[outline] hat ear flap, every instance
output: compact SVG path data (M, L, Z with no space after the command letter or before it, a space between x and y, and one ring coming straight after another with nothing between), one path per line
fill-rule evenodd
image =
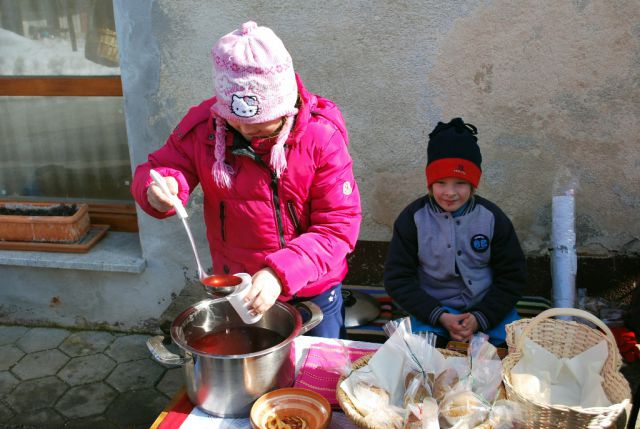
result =
M219 117L216 117L215 144L214 154L215 158L212 168L212 175L217 185L227 189L231 187L231 176L233 172L232 168L225 163L226 143L226 121Z
M279 134L275 143L271 150L271 161L270 163L277 177L281 177L282 172L286 169L287 165L286 156L284 145L290 133L293 123L293 118L290 116L286 116L283 127Z

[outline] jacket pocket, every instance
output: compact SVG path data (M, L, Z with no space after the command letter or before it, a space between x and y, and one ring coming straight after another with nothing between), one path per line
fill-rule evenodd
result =
M294 205L293 201L289 200L288 202L287 200L287 210L290 217L293 225L297 234L299 235L302 233L299 220L296 214Z
M223 201L221 201L220 204L220 209L219 216L220 214L221 233L221 237L222 241L226 241L225 236L225 205Z

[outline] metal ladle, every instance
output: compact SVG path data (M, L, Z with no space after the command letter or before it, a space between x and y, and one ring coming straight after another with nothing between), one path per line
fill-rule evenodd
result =
M177 216L181 219L187 233L196 261L199 279L203 285L206 293L214 297L225 295L232 293L238 285L242 283L242 278L234 275L208 275L202 267L194 240L187 219L188 215L180 199L171 193L163 176L151 168L150 174L155 184L159 186L163 193L168 197L176 211Z

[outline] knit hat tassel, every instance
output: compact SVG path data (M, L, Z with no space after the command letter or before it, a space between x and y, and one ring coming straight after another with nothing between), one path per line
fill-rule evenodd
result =
M218 186L229 189L231 186L231 176L234 173L232 168L225 161L226 144L225 140L226 134L226 121L219 117L216 118L215 145L215 151L214 149L215 160L212 167L212 173L214 180Z
M284 170L286 169L287 165L285 150L285 143L290 133L293 124L293 120L292 116L287 116L282 129L279 134L276 142L271 150L271 159L270 164L277 176L279 178Z

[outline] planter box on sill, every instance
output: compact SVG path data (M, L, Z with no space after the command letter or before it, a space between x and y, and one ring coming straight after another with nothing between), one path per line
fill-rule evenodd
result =
M90 218L87 204L67 204L24 202L0 202L0 241L27 242L70 243L77 242L85 236L90 228Z

